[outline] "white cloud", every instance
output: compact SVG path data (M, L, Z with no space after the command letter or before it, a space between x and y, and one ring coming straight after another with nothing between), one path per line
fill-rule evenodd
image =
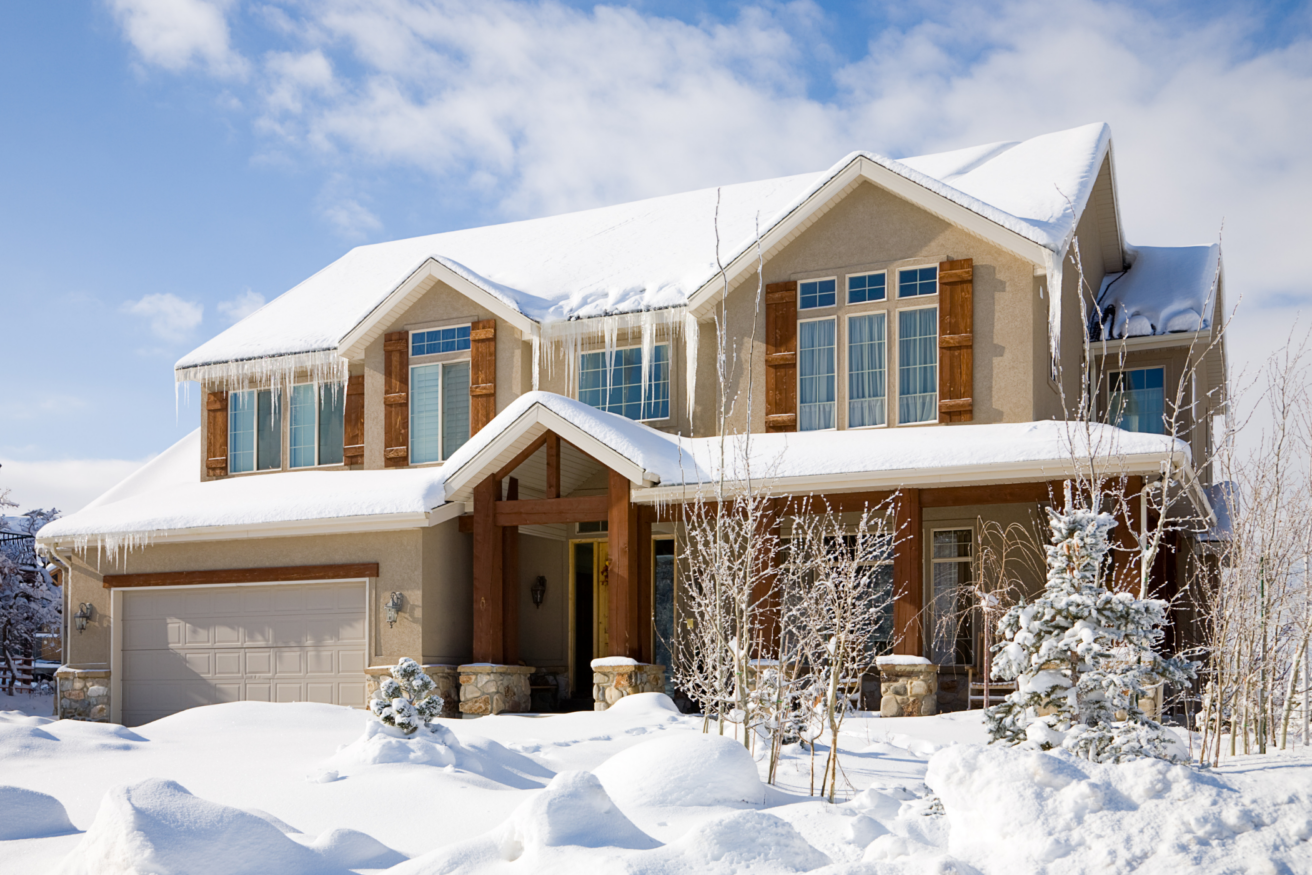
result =
M219 312L232 323L236 323L257 310L266 303L264 296L247 288L242 294L231 300L219 302L216 306Z
M185 301L170 293L147 294L137 301L125 302L121 308L123 312L149 319L151 332L164 341L178 342L184 339L200 322L203 316L203 304Z
M356 199L351 197L333 198L326 194L322 199L322 214L343 238L350 240L360 240L383 227L379 218Z
M9 498L20 506L5 513L22 513L32 509L56 507L66 514L75 512L144 465L144 461L109 459L93 459L28 462L10 459L0 459L0 490L10 489Z
M145 62L176 72L198 64L219 77L244 77L249 65L231 46L229 29L225 14L232 0L212 2L205 0L109 0L112 11L127 38Z

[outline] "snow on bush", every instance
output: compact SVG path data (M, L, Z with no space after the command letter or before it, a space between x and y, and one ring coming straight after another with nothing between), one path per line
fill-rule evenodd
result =
M1161 641L1167 603L1109 591L1101 580L1109 548L1108 533L1116 523L1110 514L1068 509L1064 512L1048 509L1053 543L1047 547L1048 581L1043 595L1032 603L1018 602L997 624L1000 639L993 665L994 678L1017 681L1017 690L985 713L991 740L1045 749L1064 748L1099 762L1146 756L1175 760L1187 757L1174 735L1149 718L1138 703L1159 683L1182 683L1193 677L1195 664L1178 658L1161 658L1156 649Z
M0 840L24 839L60 835L75 831L62 803L53 796L27 789L11 786L0 786Z
M391 678L384 679L369 704L369 710L384 724L397 729L410 736L422 727L427 727L432 719L440 715L444 704L443 699L435 693L436 684L413 659L403 656L391 670Z
M755 761L740 742L728 737L687 733L680 733L644 742L615 755L593 770L609 795L622 807L655 806L756 806L764 803L765 792Z

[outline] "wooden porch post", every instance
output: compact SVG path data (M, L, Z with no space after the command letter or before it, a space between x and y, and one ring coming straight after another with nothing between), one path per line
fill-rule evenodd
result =
M503 558L502 531L495 522L495 503L500 497L500 481L492 474L474 488L473 553L473 662L501 664L504 656L503 621Z
M609 619L611 643L613 654L638 659L640 654L637 626L637 604L636 593L638 576L637 569L637 512L630 499L630 483L626 477L611 469L608 484L608 535L610 568L608 581L609 591Z
M924 605L923 573L923 521L920 489L902 489L895 502L895 527L898 540L894 556L894 582L895 588L894 623L897 642L894 649L898 655L924 656L924 643L921 615Z
M1112 540L1116 548L1113 553L1113 578L1108 589L1138 594L1139 585L1140 563L1134 535L1140 524L1140 493L1144 485L1142 476L1126 477L1124 498L1126 503L1125 513L1118 513L1116 519L1117 524L1112 533Z
M775 588L776 584L776 573L771 559L768 557L760 566L760 573L753 582L752 593L753 601L763 606L762 617L762 625L761 652L757 655L762 658L772 658L777 649L780 617L779 595ZM779 526L779 500L774 500L769 505L764 515L758 523L758 530L763 540L771 534L776 534Z
M513 665L519 663L519 599L519 539L518 526L500 527L502 544L502 619L503 657L506 664ZM507 482L506 501L518 501L518 478L510 477Z

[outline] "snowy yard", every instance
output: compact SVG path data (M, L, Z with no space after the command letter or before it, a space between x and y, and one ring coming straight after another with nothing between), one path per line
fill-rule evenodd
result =
M857 716L844 723L842 764L852 788L837 806L808 796L810 761L807 752L790 748L776 789L760 783L761 768L734 742L700 735L700 719L677 714L662 695L629 697L609 712L438 721L432 740L404 740L365 730L368 715L332 705L241 703L198 708L132 730L0 711L0 785L0 872L152 873L535 872L844 872L915 873L1312 872L1312 755L1245 757L1212 773L1148 760L1120 766L1092 765L1069 757L980 747L984 733L978 712L893 720ZM53 796L60 805L15 787Z

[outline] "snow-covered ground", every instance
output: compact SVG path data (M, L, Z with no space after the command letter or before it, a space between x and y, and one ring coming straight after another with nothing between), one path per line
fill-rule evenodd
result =
M850 789L837 805L809 796L809 752L789 748L775 788L760 782L766 766L730 739L701 735L701 719L678 714L659 694L627 698L609 712L444 721L428 740L402 740L365 728L370 718L360 711L324 705L240 703L198 708L132 730L0 711L0 832L0 873L286 873L607 872L660 873L776 872L891 873L1312 872L1312 755L1302 753L1242 758L1214 772L1150 761L1099 767L1066 756L987 748L978 712L892 720L855 716L844 724L842 764Z

